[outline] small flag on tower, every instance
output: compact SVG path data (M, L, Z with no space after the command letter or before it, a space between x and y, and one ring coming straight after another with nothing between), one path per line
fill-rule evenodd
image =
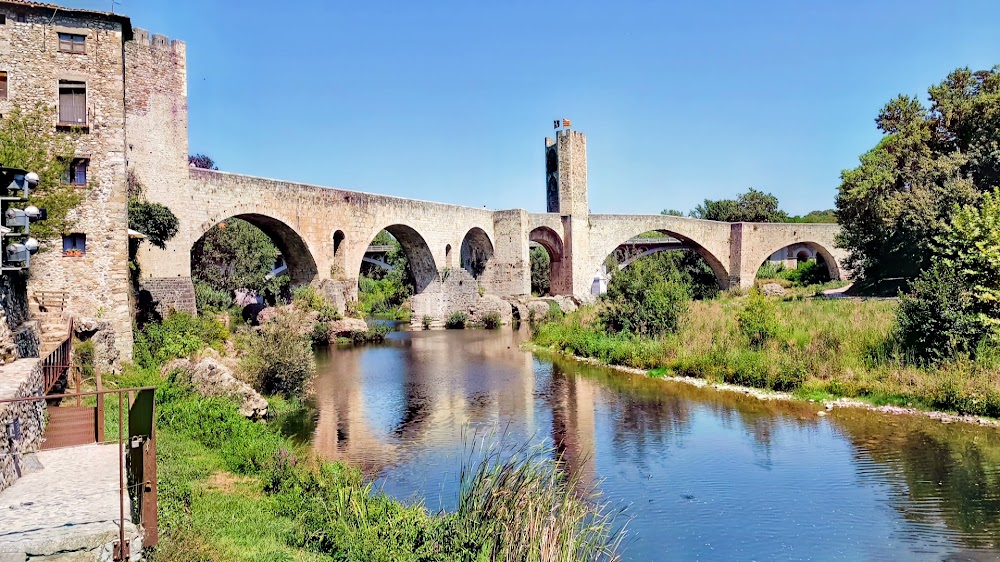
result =
M569 128L571 124L570 120L563 118L562 120L558 119L553 121L554 129L559 129L560 127Z
M570 120L563 118L562 122L562 126L566 128L568 128L572 125L571 124Z

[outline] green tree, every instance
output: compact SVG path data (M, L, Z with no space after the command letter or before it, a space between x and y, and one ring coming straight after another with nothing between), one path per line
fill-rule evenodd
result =
M57 132L53 126L55 119L53 108L41 103L28 110L15 105L0 121L0 165L32 171L39 175L39 184L29 196L31 204L47 210L47 220L33 224L31 228L32 235L41 241L50 240L70 231L72 226L68 213L83 201L84 195L83 189L67 183L64 178L75 152L75 141L79 134L72 132ZM92 181L88 187L92 187L96 184Z
M842 229L839 244L851 252L846 265L858 275L870 279L893 277L912 277L930 264L933 239L941 235L954 208L976 203L982 193L1000 185L1000 75L1000 66L988 71L955 70L941 83L929 89L930 108L911 96L900 96L887 103L875 122L884 135L878 145L863 155L857 168L842 172L837 204L837 213Z
M706 199L703 204L699 205L692 211L691 216L696 218L727 222L788 222L788 215L779 209L778 199L774 195L757 190L752 187L746 192L739 195L736 200L726 199L714 201Z
M189 155L189 165L197 168L213 170L219 170L214 160L209 156L202 154L196 154L194 155Z
M216 289L232 292L240 288L255 290L273 297L288 280L284 276L269 280L265 278L272 270L279 252L270 238L260 229L241 219L231 218L213 227L192 247L192 276Z
M838 221L835 209L829 209L825 210L815 210L801 216L794 216L789 218L789 222L798 223L837 223Z
M550 256L543 247L539 246L531 249L529 255L531 278L531 290L532 294L540 296L548 294L550 290Z
M611 332L655 337L672 333L677 330L681 318L687 309L691 297L688 285L683 282L677 274L664 278L662 269L652 260L638 259L628 267L616 273L609 283L607 293L603 295L604 305L600 310L598 318L604 328Z
M128 203L128 224L129 228L144 234L151 244L161 249L165 248L165 243L177 234L179 221L169 208L159 203L152 203L136 199L130 199Z
M683 212L675 209L666 209L660 212L661 215L682 217L685 216Z

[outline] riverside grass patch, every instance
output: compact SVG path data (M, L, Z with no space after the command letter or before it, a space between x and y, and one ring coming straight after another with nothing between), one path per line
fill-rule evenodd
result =
M596 306L585 307L557 321L538 325L532 339L537 345L610 364L647 370L652 376L676 375L765 389L792 392L801 397L854 397L874 403L920 407L1000 418L1000 356L985 353L928 366L913 358L899 341L894 326L898 302L833 299L784 300L770 297L725 295L717 299L692 302L675 333L653 338L607 333L599 326Z

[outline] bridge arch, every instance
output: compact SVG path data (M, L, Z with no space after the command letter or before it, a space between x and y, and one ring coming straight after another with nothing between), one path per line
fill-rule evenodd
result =
M407 257L413 277L415 293L420 293L434 282L438 276L438 270L431 249L423 236L411 226L397 223L376 230L368 237L369 241L374 239L381 230L387 231L399 242L403 252ZM360 272L360 261L357 268Z
M217 225L221 225L231 219L241 219L260 229L269 237L281 253L286 265L290 281L292 286L307 284L316 278L318 274L318 267L313 253L305 239L291 226L282 219L258 212L237 212L223 213L213 220L207 221L200 226L191 244L190 252L209 230Z
M816 259L825 263L831 279L836 280L843 279L844 272L834 254L822 243L808 239L798 240L798 239L791 242L784 242L776 243L771 246L771 250L758 256L757 261L752 262L758 268L773 255L777 252L791 246L804 246L815 255ZM801 261L800 256L805 255L806 259L810 259L808 253L801 250L794 256ZM756 276L757 269L752 272Z
M628 242L645 232L657 232L678 240L682 247L663 249L687 249L696 252L710 267L714 275L719 288L726 289L729 284L729 271L723 261L710 250L696 240L682 233L672 229L656 227L640 231L612 246L605 243L603 253L598 255L600 260L596 265L595 274L599 274L603 271L604 261L619 248L628 244ZM620 266L625 267L639 257L652 254L663 250L643 251L636 255L629 255Z
M573 290L572 283L564 269L565 264L564 260L565 250L562 239L556 231L546 226L539 226L529 231L529 242L534 242L542 246L549 256L549 294L556 295L563 295L572 294Z
M461 244L460 259L462 268L469 272L474 278L479 279L486 270L487 265L494 253L494 246L487 233L482 229L478 227L472 227L465 235Z

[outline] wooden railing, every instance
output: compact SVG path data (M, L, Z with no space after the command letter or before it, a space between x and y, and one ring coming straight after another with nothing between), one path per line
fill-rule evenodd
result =
M35 291L31 295L38 305L41 312L64 311L68 299L68 293L61 291Z
M44 378L44 394L49 394L60 379L65 375L68 377L68 372L72 363L72 343L74 326L72 317L68 325L68 331L66 339L61 342L57 348L52 351L49 355L42 359L42 367Z

